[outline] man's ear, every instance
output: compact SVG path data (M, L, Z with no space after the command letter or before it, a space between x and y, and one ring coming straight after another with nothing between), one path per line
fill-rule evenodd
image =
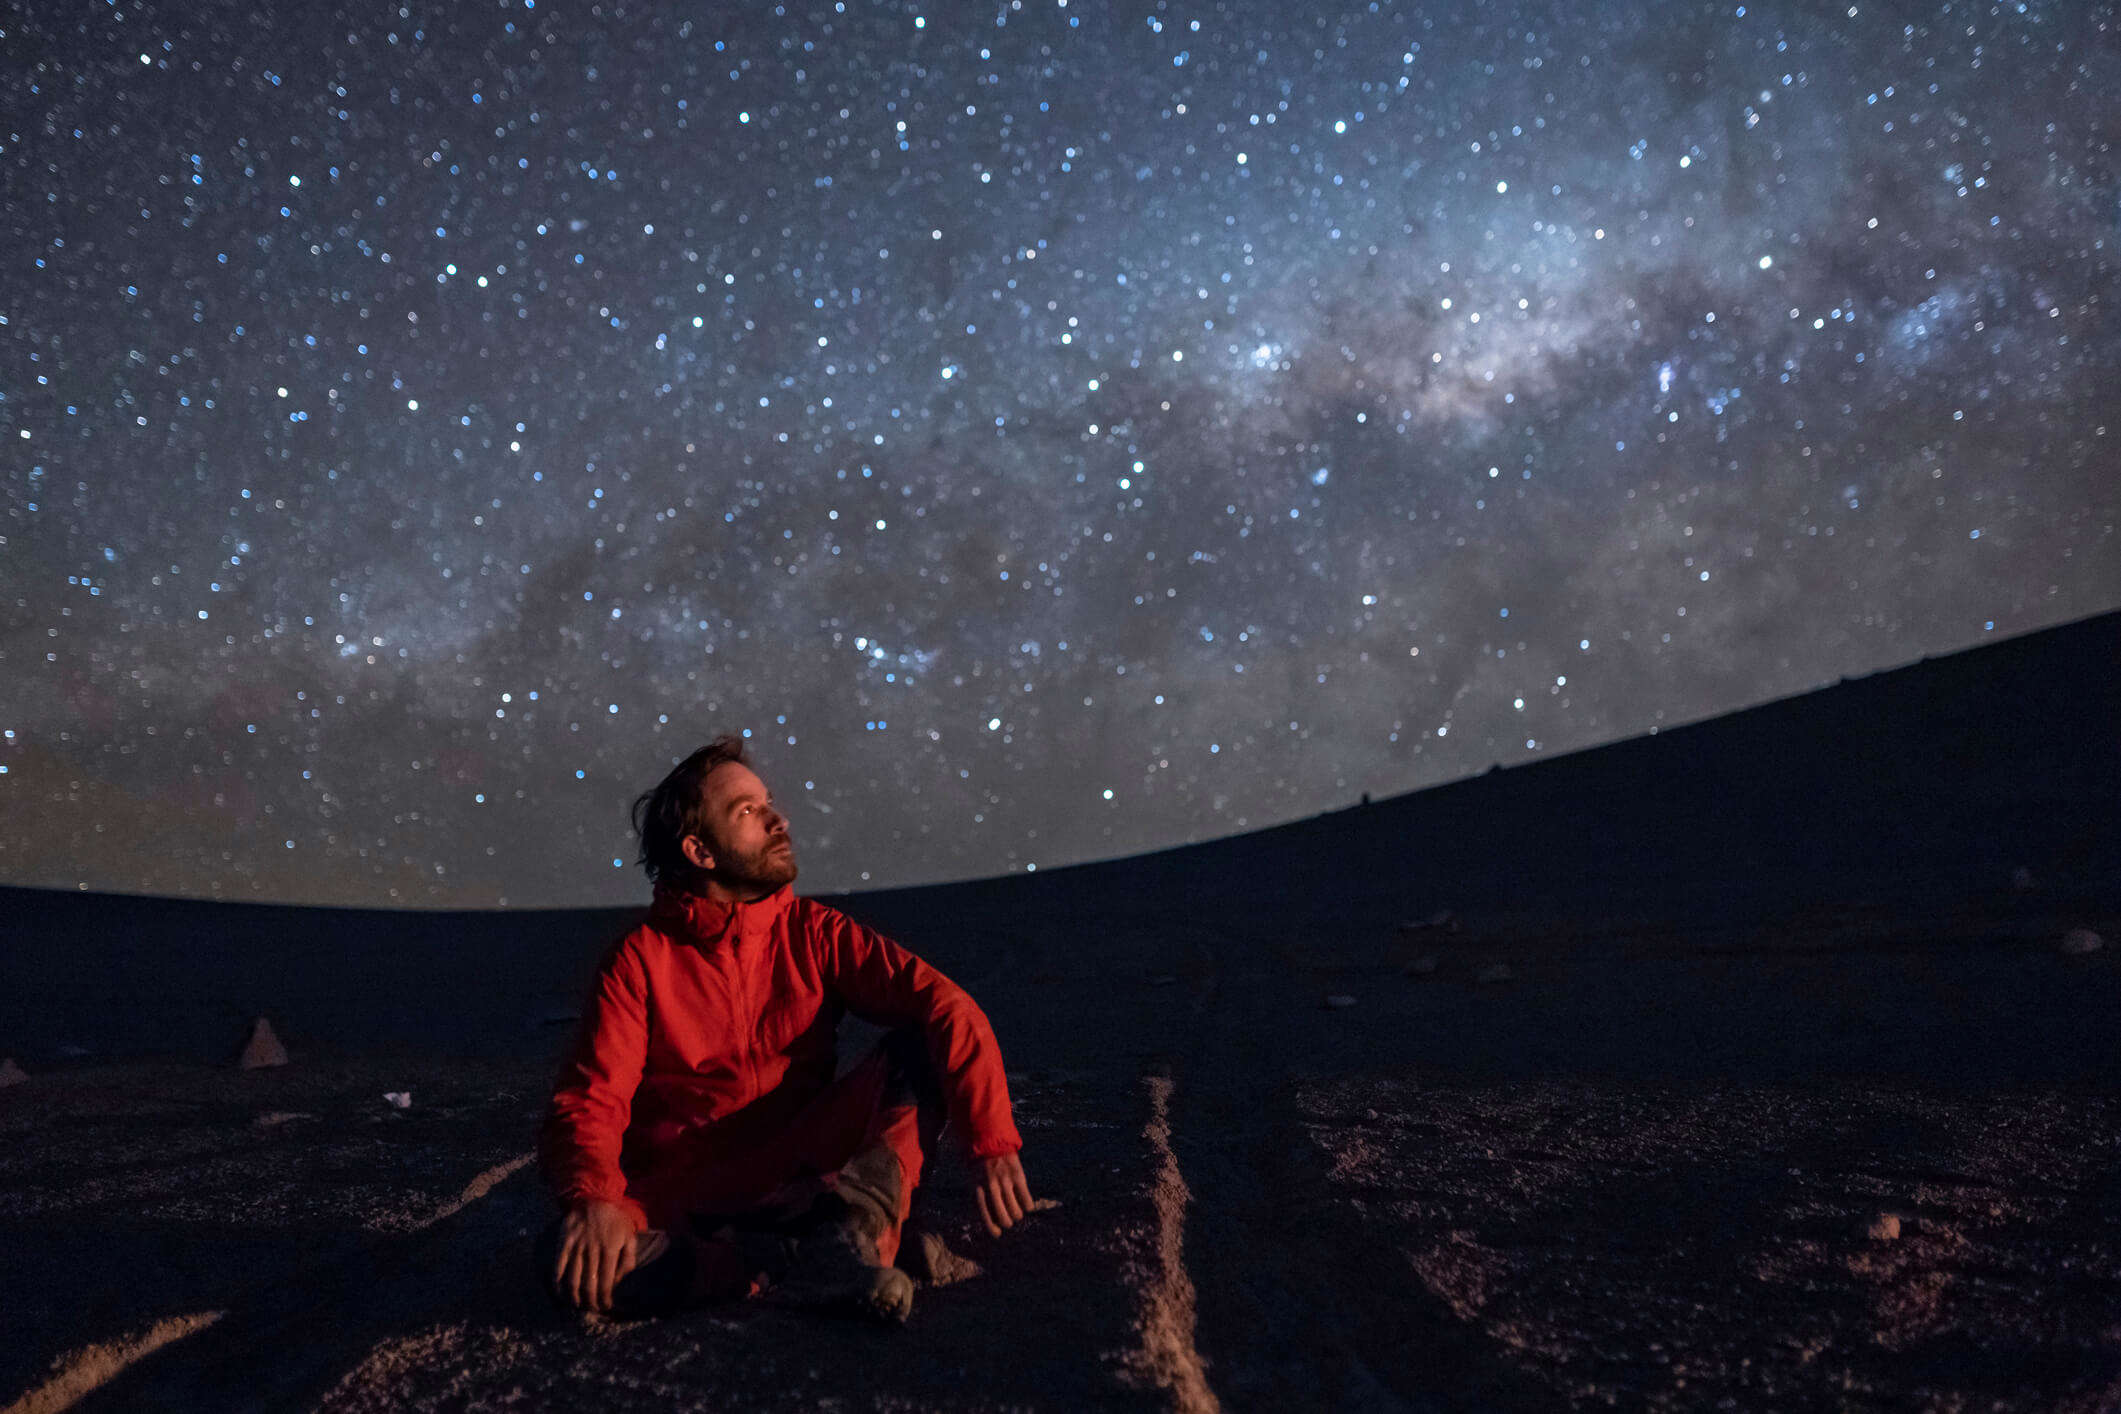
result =
M699 835L687 835L681 840L680 849L687 861L699 870L710 872L715 868L715 858Z

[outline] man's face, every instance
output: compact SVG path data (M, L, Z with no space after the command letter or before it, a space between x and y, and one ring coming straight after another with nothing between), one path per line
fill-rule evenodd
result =
M746 765L731 762L715 767L701 786L706 837L689 840L685 849L694 863L709 870L717 882L740 896L759 897L793 881L798 871L785 819L776 808L764 782Z

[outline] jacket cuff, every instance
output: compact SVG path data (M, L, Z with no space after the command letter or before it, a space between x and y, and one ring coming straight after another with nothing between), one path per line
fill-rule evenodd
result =
M970 1156L977 1161L1018 1152L1024 1147L1021 1138L1012 1124L1008 1129L970 1140L968 1147Z
M559 1190L557 1197L564 1210L595 1201L613 1202L626 1214L637 1232L646 1231L650 1226L644 1209L640 1203L624 1193L614 1194L597 1191L581 1186L573 1186Z

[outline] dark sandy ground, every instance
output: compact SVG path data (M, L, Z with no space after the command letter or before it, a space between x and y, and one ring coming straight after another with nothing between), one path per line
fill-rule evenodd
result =
M1001 1409L2108 1409L2121 1407L2121 1107L2114 1030L2121 980L2111 948L2072 958L2053 946L2067 926L2121 931L2087 896L1922 915L1856 908L1723 933L1610 923L1593 932L1497 915L1415 932L1355 921L1312 942L1270 917L1241 932L1106 927L1071 956L1035 928L971 979L1005 1039L1035 1190L1061 1202L998 1242L972 1230L963 1167L946 1161L926 1192L926 1213L984 1275L923 1293L906 1329L865 1329L755 1303L664 1322L601 1325L554 1315L529 1282L528 1244L550 1209L527 1155L550 1055L477 1060L349 1054L292 1036L293 1064L256 1073L200 1063L75 1063L0 1091L0 1394L10 1410Z
M1140 1137L1068 1077L1022 1079L1025 1129L1039 1140L1050 1185L1071 1198L992 1251L947 1217L936 1226L994 1266L988 1275L925 1293L912 1330L886 1331L819 1320L758 1302L664 1322L600 1323L555 1315L531 1281L530 1238L551 1211L525 1150L546 1072L533 1064L360 1061L248 1073L188 1066L95 1068L19 1087L4 1103L7 1240L0 1275L12 1297L0 1382L11 1396L61 1377L83 1342L152 1333L157 1322L210 1322L122 1370L122 1352L89 1352L115 1376L76 1407L97 1409L418 1408L790 1409L1084 1407L1127 1400L1121 1376L1135 1347L1125 1292L1138 1285L1153 1218L1143 1193ZM959 1210L970 1200L961 1167L948 1164L930 1192ZM381 1100L384 1088L412 1090L414 1106L402 1111Z

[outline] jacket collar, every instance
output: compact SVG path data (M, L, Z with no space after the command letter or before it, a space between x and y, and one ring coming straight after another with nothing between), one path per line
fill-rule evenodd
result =
M701 895L658 885L650 912L650 921L676 938L708 944L762 937L787 913L794 899L792 882L755 901L726 903Z

